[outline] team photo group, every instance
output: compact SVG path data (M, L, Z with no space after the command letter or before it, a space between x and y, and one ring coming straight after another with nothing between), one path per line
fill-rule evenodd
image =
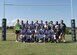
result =
M32 21L31 21L29 24L28 19L25 23L24 20L20 21L19 18L16 22L15 26L14 26L16 37L16 42L35 42L33 43L41 42L39 43L46 42L52 42L56 43L61 42L67 42L65 40L66 26L63 20L59 21L61 22L56 21L54 24L53 21L48 22L48 21L43 22L43 21L42 19L39 23L37 19L36 22Z

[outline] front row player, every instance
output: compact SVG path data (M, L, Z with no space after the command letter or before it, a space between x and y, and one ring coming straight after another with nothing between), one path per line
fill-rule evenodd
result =
M25 41L26 43L26 33L27 31L24 27L22 30L21 28L19 40L21 42Z
M50 28L52 29L50 30L49 31L47 27L45 31L43 27L41 27L40 31L37 26L34 33L32 36L32 32L29 26L28 29L29 30L23 29L22 28L20 35L20 39L22 42L28 40L26 41L31 42L32 38L33 35L34 37L34 42L36 42L38 38L39 42L42 42L44 39L45 42L49 41L47 40L50 39L50 41L55 42L59 42L62 38L61 30L58 28L56 28L56 31L54 28Z

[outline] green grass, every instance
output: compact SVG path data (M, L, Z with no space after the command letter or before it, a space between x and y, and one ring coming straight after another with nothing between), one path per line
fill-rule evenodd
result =
M66 37L67 43L22 43L20 42L16 43L15 40L15 34L11 34L7 35L7 41L1 41L0 39L0 55L77 55L77 42L73 43L72 41L71 43L71 35L66 35ZM1 36L0 34L0 38L1 40Z

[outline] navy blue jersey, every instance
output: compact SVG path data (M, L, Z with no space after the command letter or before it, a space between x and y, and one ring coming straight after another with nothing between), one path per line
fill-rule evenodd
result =
M45 30L45 35L50 35L50 31L49 30Z
M39 29L40 25L39 23L35 23L35 28L38 27Z
M66 28L66 26L63 22L63 24L60 24L60 28L62 32L65 32Z
M58 28L60 28L60 25L59 24L55 24L55 29Z
M34 29L35 28L35 24L30 24L31 29Z
M26 34L27 31L25 29L21 29L20 33L23 35L27 35Z
M33 32L29 29L27 29L27 35L31 35L32 33Z
M45 30L44 29L40 29L39 32L40 34L44 34Z
M28 28L29 26L29 24L25 24L25 28Z
M59 36L61 34L61 30L60 29L55 31L56 36Z
M55 30L52 30L51 28L51 35L55 35Z
M55 28L55 25L53 24L48 25L52 28Z
M23 22L21 25L21 29L24 29L25 28L25 24Z
M40 23L40 28L45 26L44 25L43 23Z

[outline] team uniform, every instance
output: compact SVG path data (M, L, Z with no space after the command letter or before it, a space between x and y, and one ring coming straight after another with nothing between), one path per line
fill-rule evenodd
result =
M49 25L48 24L44 24L44 28L48 27Z
M56 38L56 42L59 42L59 38L61 37L61 30L59 29L58 28L55 32Z
M32 31L29 29L27 29L26 36L27 41L29 41L30 43L32 36Z
M29 23L26 23L25 26L26 29L28 29L29 25Z
M60 24L61 33L64 35L65 35L66 27L67 26L63 23L64 24Z
M51 40L53 43L55 39L56 41L56 34L54 29L51 29Z
M35 26L35 24L30 24L31 29L34 30Z
M61 40L62 38L64 43L65 41L66 43L65 38L66 26L63 22L61 25L60 23L61 35Z
M49 24L50 29L55 28L55 25L53 24Z
M60 25L59 24L55 24L55 29L59 28L60 30Z
M36 30L35 28L34 40L35 43L37 38L38 40L39 38L39 30Z
M26 34L27 30L25 29L21 29L20 34L20 41L23 41L21 42L26 41Z
M25 28L25 24L23 23L21 23L21 29L24 29Z
M44 32L46 31L44 29L40 29L39 32L39 42L40 42L44 39L45 35Z
M35 29L36 27L40 28L40 24L38 23L33 24L35 25Z
M51 31L49 30L45 30L45 37L44 41L48 41L48 40L51 36Z
M43 29L44 25L43 23L42 23L40 23L40 29L42 27Z

